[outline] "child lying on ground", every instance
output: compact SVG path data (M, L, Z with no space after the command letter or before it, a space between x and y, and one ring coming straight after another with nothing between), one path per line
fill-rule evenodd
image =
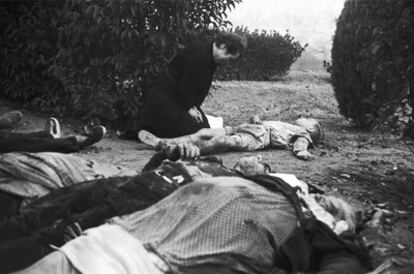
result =
M156 150L167 143L174 143L189 142L199 147L201 155L233 150L238 151L254 151L269 148L274 148L291 149L296 157L303 160L310 160L313 156L309 153L308 148L318 144L322 141L324 135L321 126L315 119L307 118L301 118L295 121L295 125L279 121L261 121L258 116L254 116L249 123L242 124L238 126L212 129L208 128L202 129L193 134L175 138L168 138L162 139L145 130L138 131L138 138L144 143L153 146Z

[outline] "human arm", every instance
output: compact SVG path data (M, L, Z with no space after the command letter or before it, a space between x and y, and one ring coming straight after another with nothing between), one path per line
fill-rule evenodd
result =
M157 168L161 165L162 161L167 160L175 161L179 159L193 159L200 156L200 149L196 146L190 143L186 142L174 144L167 144L159 151L154 155L144 167L142 171L143 172L149 171L153 170Z
M168 154L167 150L163 148L154 154L148 162L147 162L142 170L142 172L145 172L153 170L159 167L161 164L163 160L170 159L168 158L172 156ZM175 160L179 160L177 156Z
M192 116L195 121L199 123L201 123L203 121L203 117L200 110L197 107L193 106L194 107L190 108L188 112L190 116Z
M75 223L70 224L65 228L64 233L64 242L66 243L82 235L83 234L83 230L79 224L80 223L75 222Z
M312 159L312 156L307 149L310 143L308 139L304 137L298 137L295 141L293 145L293 152L296 157L303 160L308 160Z
M65 219L60 221L58 225L63 232L63 239L65 243L77 237L82 235L84 230L94 227L98 226L104 223L107 219L117 215L117 213L110 203L104 202L83 212L78 214L75 214Z

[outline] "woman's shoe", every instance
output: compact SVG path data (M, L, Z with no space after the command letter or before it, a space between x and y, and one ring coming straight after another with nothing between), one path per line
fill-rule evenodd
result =
M61 129L59 121L56 118L52 117L46 122L45 129L45 131L49 133L53 136L54 139L61 138Z

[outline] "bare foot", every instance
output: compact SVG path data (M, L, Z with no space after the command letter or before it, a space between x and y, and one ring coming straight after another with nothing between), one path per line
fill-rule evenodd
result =
M138 133L138 139L142 142L152 147L157 150L158 150L157 148L159 147L162 140L146 130L140 130Z

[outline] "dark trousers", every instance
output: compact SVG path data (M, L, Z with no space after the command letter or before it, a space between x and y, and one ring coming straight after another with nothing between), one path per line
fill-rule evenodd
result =
M50 133L43 131L38 132L22 133L0 132L0 153L15 152L58 152L67 153L76 152L80 150L78 142L74 136L70 137L54 139Z
M208 128L210 127L206 117L200 107L198 107L203 119L201 123L196 121L188 112L188 108L194 107L192 106L184 107L183 103L181 103L176 91L177 83L166 70L165 72L160 75L148 95L146 102L146 110L143 116L143 121L142 125L144 129L148 130L157 136L165 138L173 137L177 137L194 133L203 128Z
M17 270L28 266L52 251L49 245L60 246L64 244L63 238L66 225L76 222L84 229L102 224L106 219L114 216L127 214L144 209L164 198L175 190L178 186L166 182L152 172L148 172L138 176L101 179L66 187L53 192L28 205L19 215L0 222L0 273Z
M210 128L206 117L199 107L199 110L204 120L200 123L195 121L193 117L189 114L187 110L180 107L177 101L167 96L150 96L147 106L147 111L144 115L144 128L157 136L166 138L182 136L192 134L203 128Z

